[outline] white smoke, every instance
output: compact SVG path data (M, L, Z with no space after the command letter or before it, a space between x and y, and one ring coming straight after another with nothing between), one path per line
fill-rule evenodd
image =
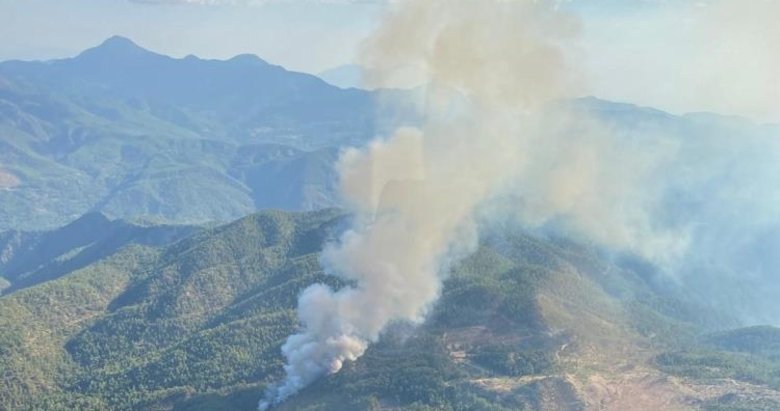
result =
M302 331L288 338L282 349L287 360L285 381L272 389L258 407L262 410L282 401L324 374L338 372L344 362L359 358L389 323L396 321L421 322L431 304L439 297L444 267L476 244L473 215L476 208L504 185L526 159L522 149L528 141L521 138L530 113L555 98L564 97L568 84L563 53L558 43L576 32L574 21L545 5L530 1L435 1L401 1L366 47L365 60L372 81L379 82L393 74L393 68L413 64L424 68L432 85L423 108L427 120L420 129L402 128L385 140L372 143L368 148L347 150L339 163L343 196L357 217L353 227L344 234L339 243L324 250L323 260L329 271L356 284L336 291L322 285L311 286L302 293L298 306ZM469 102L458 104L460 94Z
M737 236L746 244L756 243L768 228L780 233L777 205L780 200L780 141L763 135L737 136L723 130L698 136L691 118L682 130L648 126L625 130L589 112L558 103L580 93L576 41L579 22L556 8L554 3L525 0L400 1L366 45L363 60L371 86L382 86L410 65L421 69L429 85L420 108L424 122L420 128L404 128L361 149L345 150L338 165L343 197L356 219L337 244L326 247L321 258L327 271L354 284L336 291L324 285L314 285L303 291L297 307L302 330L289 338L281 350L287 360L285 381L271 388L259 406L262 411L282 401L323 375L338 372L346 361L357 360L391 322L420 323L439 295L446 269L476 246L476 214L511 216L530 228L552 224L569 234L609 248L634 253L669 271L691 272L714 267L712 262L722 262L731 276L741 265L742 249L728 242Z

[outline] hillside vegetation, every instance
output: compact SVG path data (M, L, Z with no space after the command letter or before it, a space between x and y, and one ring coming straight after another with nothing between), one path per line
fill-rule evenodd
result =
M451 271L442 296L421 328L397 323L358 361L347 364L340 373L322 379L278 408L284 410L402 410L777 409L777 329L755 328L709 334L706 327L689 319L687 304L659 294L642 275L609 261L591 248L507 228L485 236L481 248ZM171 244L130 243L105 256L50 280L8 293L0 301L0 410L132 410L253 410L266 385L283 376L280 345L296 328L295 304L298 293L309 284L322 281L336 288L345 284L321 271L318 256L323 244L334 240L347 217L335 210L305 213L262 212L223 226L198 230Z
M63 227L52 231L31 232L12 230L0 233L0 277L5 281L5 287L1 287L0 294L7 293L57 278L110 256L131 244L135 244L160 247L171 243L193 234L198 228L194 226L150 225L135 224L120 220L111 220L101 213L90 213Z

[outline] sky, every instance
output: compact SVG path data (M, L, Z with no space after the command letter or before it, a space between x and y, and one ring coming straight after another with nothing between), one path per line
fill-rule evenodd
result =
M562 9L580 16L582 29L574 53L582 70L587 93L603 98L659 108L676 114L705 111L744 116L763 122L780 122L780 55L775 44L780 44L780 0L560 0ZM127 36L145 48L178 57L192 54L206 58L228 58L238 54L251 53L292 70L318 73L327 69L355 62L359 46L378 24L392 2L384 0L0 0L0 59L45 59L71 56L113 35Z
M239 1L215 2L100 0L0 0L0 60L17 59L44 59L72 56L87 48L95 46L112 35L122 35L151 50L178 57L194 54L200 57L226 59L238 54L251 53L294 70L315 72L352 62L357 42L367 36L376 25L382 8L380 3L302 0L274 1L251 3Z

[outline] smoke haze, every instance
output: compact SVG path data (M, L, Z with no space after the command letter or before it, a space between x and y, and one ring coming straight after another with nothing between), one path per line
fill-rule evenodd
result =
M289 338L281 350L287 360L285 381L271 387L259 407L262 411L282 401L325 374L339 372L344 362L358 359L390 323L401 321L419 324L438 297L448 268L476 247L479 218L511 218L530 228L551 227L570 237L635 255L654 264L663 278L672 279L698 298L715 306L735 283L747 293L765 288L776 275L780 228L777 207L780 202L778 129L757 126L729 127L728 121L690 116L673 128L662 114L652 113L645 122L613 116L610 120L584 100L577 104L565 103L585 90L579 70L578 20L545 1L399 1L374 35L364 44L363 61L370 86L380 86L411 65L425 73L427 85L420 106L422 126L403 128L362 148L345 150L338 165L344 202L355 218L338 242L325 248L322 259L325 270L354 284L335 291L324 285L312 285L301 294L297 308L302 330ZM776 285L761 293L740 315L744 322L759 319L780 322L780 305L770 302Z
M334 291L317 284L304 291L298 303L302 332L290 337L282 349L287 361L285 382L271 389L260 410L281 401L324 374L338 372L344 361L357 359L391 321L422 322L426 311L439 295L446 267L477 244L473 216L475 209L505 183L519 164L526 160L522 154L524 117L552 99L565 97L568 78L563 55L556 43L572 36L576 30L575 22L544 5L529 1L455 1L400 2L364 48L370 81L375 83L392 74L394 68L410 64L424 68L432 85L423 104L426 120L420 129L404 128L362 150L346 150L339 165L343 196L357 217L354 226L343 235L339 243L324 250L323 262L332 274L354 281L355 286ZM468 103L458 104L457 94L467 97Z
M588 77L592 88L600 97L616 101L629 101L678 113L707 111L745 116L760 122L780 122L780 54L776 51L780 36L780 28L776 23L780 10L780 2L769 0L744 1L736 0L718 0L651 2L575 1L569 5L612 9L619 8L620 12L589 12L583 43L588 55Z

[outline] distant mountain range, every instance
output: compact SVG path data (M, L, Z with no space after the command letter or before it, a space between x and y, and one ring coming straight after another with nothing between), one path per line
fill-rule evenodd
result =
M0 229L48 229L73 220L90 211L99 211L114 217L155 219L163 222L194 223L216 220L230 220L262 208L313 209L335 204L332 165L340 147L363 143L383 127L375 121L376 95L362 90L337 88L311 75L291 72L250 55L243 55L224 61L200 59L191 55L179 60L142 49L126 38L113 37L73 58L40 62L7 61L0 64Z
M50 229L71 222L88 212L100 212L112 218L171 224L199 224L211 221L229 221L260 209L311 210L339 205L334 164L342 147L363 144L374 136L385 134L400 124L414 124L419 120L408 103L417 94L400 90L367 91L354 88L339 88L309 74L291 72L247 54L227 60L205 60L193 56L177 59L142 49L126 38L113 37L73 58L39 62L6 61L0 64L0 231ZM586 98L574 101L578 108L594 113L621 134L654 133L660 135L695 136L756 133L761 127L742 120L706 114L675 116L656 110ZM357 66L347 66L321 75L336 84L347 86L333 77L354 77L362 71Z

